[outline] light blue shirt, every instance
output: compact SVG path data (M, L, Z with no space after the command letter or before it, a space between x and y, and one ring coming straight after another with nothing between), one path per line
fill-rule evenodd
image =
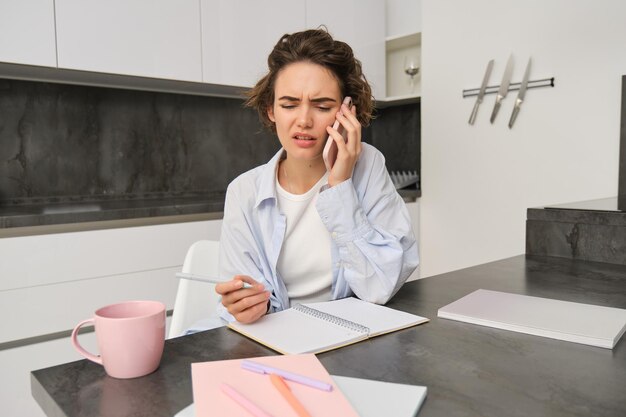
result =
M371 145L363 143L362 152L355 166L352 178L332 187L323 186L315 207L331 236L332 282L332 300L354 295L363 300L383 305L397 292L419 263L417 245L408 211L402 199L395 189L387 172L383 155ZM220 243L220 278L229 280L236 275L248 275L260 282L270 291L270 313L291 307L286 288L277 270L277 262L285 236L286 222L277 205L276 170L284 152L282 148L268 163L244 173L231 182L227 190ZM235 320L220 302L217 314L229 321ZM302 250L315 250L315 241L310 246Z

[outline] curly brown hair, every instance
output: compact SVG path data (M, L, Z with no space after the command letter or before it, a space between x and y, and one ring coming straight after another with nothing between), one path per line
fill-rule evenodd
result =
M299 62L310 62L329 69L338 81L342 97L350 96L357 109L357 118L363 126L368 126L373 116L374 104L370 87L362 70L361 62L355 58L352 48L346 43L334 40L325 28L320 28L283 35L277 43L268 57L269 72L257 82L255 86L246 93L247 97L244 105L256 109L264 126L275 132L275 124L269 118L267 112L274 104L274 88L277 77L281 70L291 64Z

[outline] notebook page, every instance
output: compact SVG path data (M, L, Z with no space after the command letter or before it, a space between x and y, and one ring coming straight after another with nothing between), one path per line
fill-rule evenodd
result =
M370 329L370 336L375 336L423 323L429 321L429 319L387 307L363 301L353 297L326 302L310 303L304 305L315 309L365 326Z
M293 309L288 309L275 313L266 315L254 323L246 324L235 322L229 323L229 327L256 341L284 354L317 353L367 338L367 335L347 328L330 323L318 318L313 317Z

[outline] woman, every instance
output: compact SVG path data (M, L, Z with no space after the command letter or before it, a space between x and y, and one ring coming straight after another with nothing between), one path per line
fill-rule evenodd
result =
M387 173L383 156L375 148L361 142L361 126L370 123L373 106L370 87L362 73L361 65L347 44L334 40L325 30L318 29L285 35L279 40L268 58L269 71L250 92L246 104L256 109L264 125L276 133L283 148L267 163L243 174L229 185L226 196L220 251L220 275L231 280L215 286L222 299L218 311L223 318L247 323L256 321L265 314L288 308L295 302L325 301L354 295L366 301L384 304L396 293L418 264L417 246L406 207L394 187ZM328 173L321 155L329 134L338 147L338 157ZM332 126L337 119L347 133L347 142ZM350 109L341 103L349 95L355 105ZM245 283L251 284L251 288L243 288Z

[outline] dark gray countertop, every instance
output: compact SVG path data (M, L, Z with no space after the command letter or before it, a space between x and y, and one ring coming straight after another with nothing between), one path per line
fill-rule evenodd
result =
M561 204L551 205L543 207L546 209L561 209L601 211L617 212L621 211L618 208L618 197L607 198L591 200Z
M10 228L88 222L180 215L223 211L225 192L216 192L179 196L168 196L145 198L134 197L102 199L98 200L66 199L59 201L43 200L29 204L0 205L0 228Z
M202 193L174 196L164 196L111 198L98 200L72 199L42 199L25 204L0 204L0 229L67 224L160 217L165 219L169 216L174 216L211 213L217 214L219 219L223 211L225 192L215 192L211 193ZM416 189L399 190L400 195L408 202L417 200L421 193Z
M612 198L600 199L566 204L554 205L537 208L529 208L527 211L527 220L552 221L607 225L626 226L626 212L618 210L617 205L617 197Z
M444 416L626 416L626 343L623 339L611 350L479 326L437 318L439 308L479 288L615 307L626 308L626 266L547 257L529 257L522 255L408 283L390 302L388 306L430 318L431 322L318 355L319 359L332 374L428 386L428 394L419 417ZM171 416L192 402L190 364L194 362L273 355L272 351L226 328L222 328L167 341L161 366L155 373L138 379L118 380L106 376L102 367L84 360L35 371L31 375L33 396L49 416Z

